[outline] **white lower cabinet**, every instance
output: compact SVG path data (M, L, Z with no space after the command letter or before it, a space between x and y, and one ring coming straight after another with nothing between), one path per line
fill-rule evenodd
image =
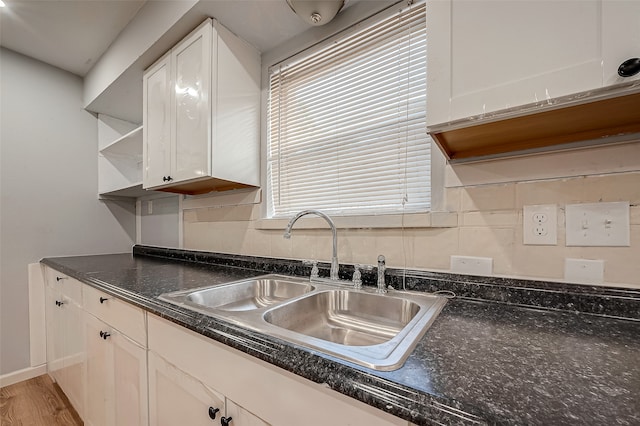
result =
M46 344L47 360L47 369L50 376L59 384L60 384L63 367L64 339L65 341L63 318L59 305L61 296L59 291L57 291L48 284L45 289L45 307L47 346Z
M156 353L149 351L148 355L149 377L149 416L150 424L158 426L171 426L181 424L196 426L209 426L213 424L211 420L217 420L226 415L224 396L206 386L196 379L169 363Z
M87 426L172 426L176 425L267 426L325 426L329 424L356 426L407 426L408 422L305 379L142 310L132 305L46 267L47 274L46 299L47 331L47 360L49 374L58 382Z
M81 282L46 267L45 278L45 312L47 327L46 331L47 341L47 360L48 372L64 392L78 414L82 416L84 408L84 391L85 349L82 329Z
M224 412L226 419L231 418L228 426L261 426L265 425L290 426L325 426L330 424L357 426L408 425L407 421L398 418L269 364L228 347L156 316L147 314L149 356L150 418L152 425L179 424L175 422L165 422L165 418L182 419L182 423L191 425L218 424L225 425L217 415L214 424L208 415L209 407L219 408L224 394L224 407L217 414Z
M227 399L226 404L226 416L227 422L232 426L269 426L269 424L247 410L242 407L238 405L233 401Z
M147 372L146 349L109 325L101 321L90 314L85 313L85 337L87 353L86 365L87 379L86 406L84 420L86 425L96 426L111 425L148 425L147 404Z
M266 422L196 379L165 360L153 351L149 351L148 355L149 377L149 413L150 424L156 426L171 426L179 424L194 426L209 426L216 423L232 426L270 426Z

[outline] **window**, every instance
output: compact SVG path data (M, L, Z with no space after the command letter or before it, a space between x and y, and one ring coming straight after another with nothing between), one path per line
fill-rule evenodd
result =
M430 139L426 132L426 6L422 3L369 19L357 28L338 35L269 69L270 85L268 119L268 152L267 167L269 191L269 217L285 217L307 208L319 209L335 215L371 214L428 211L430 204Z

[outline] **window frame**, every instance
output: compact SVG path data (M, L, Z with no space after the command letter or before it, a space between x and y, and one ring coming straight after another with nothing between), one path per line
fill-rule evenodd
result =
M341 26L318 27L304 33L285 45L263 54L262 69L261 130L261 183L262 191L260 219L256 220L255 229L285 229L288 219L269 217L268 193L269 189L268 169L268 112L270 79L269 70L273 66L302 54L307 54L313 49L358 31L375 21L396 15L407 7L407 1L403 0L378 11L369 11L366 18L362 19L362 12L356 12L347 16L348 10L343 12L346 16L340 22ZM445 213L444 189L446 160L433 140L431 146L431 206L428 212L406 212L375 214L332 216L338 228L392 228L409 227L420 228L457 226L457 213ZM324 228L323 223L313 218L302 218L299 227L311 229ZM414 3L421 3L426 0L422 0Z

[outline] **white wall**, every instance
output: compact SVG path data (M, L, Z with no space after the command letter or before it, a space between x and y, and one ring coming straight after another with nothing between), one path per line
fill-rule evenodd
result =
M468 256L489 257L493 259L493 275L555 281L565 281L564 264L566 258L604 260L604 285L640 288L640 263L630 259L638 259L640 254L640 140L628 144L586 148L563 152L547 152L534 155L442 167L442 176L433 168L433 191L440 191L433 209L456 213L458 224L444 228L431 227L387 228L339 228L338 255L341 262L348 263L375 264L378 254L386 255L388 266L449 272L451 256ZM263 178L264 197L261 202L238 205L200 201L204 207L186 209L183 216L183 247L187 249L300 259L317 259L329 261L331 253L331 239L328 230L297 229L290 240L282 239L283 229L275 229L276 225L265 226L262 220L266 213L266 178ZM631 247L567 247L565 240L564 210L567 204L600 202L627 201L631 204ZM524 246L523 241L523 205L554 204L558 207L558 246ZM266 115L269 66L296 53L331 34L330 28L321 27L303 34L276 48L263 54L262 145L263 175L266 155ZM210 194L211 199L221 198L222 194Z
M29 329L27 264L38 261L41 257L121 252L129 252L135 237L135 218L133 205L98 201L97 193L97 119L83 109L82 94L82 80L74 75L2 48L0 52L0 315L0 374L7 374L29 366Z
M139 243L146 245L177 248L180 248L179 225L179 196L162 197L157 196L139 200L140 205L138 229L140 236Z
M341 263L356 263L374 265L379 254L386 255L387 266L449 272L451 256L471 256L493 258L493 275L538 280L579 282L596 284L591 280L565 278L564 263L568 259L604 260L604 275L602 285L621 286L640 289L640 167L640 141L632 143L588 148L567 152L555 152L447 167L443 208L457 216L457 225L444 228L411 225L406 228L357 228L353 226L338 229L338 256ZM266 227L260 219L264 210L259 202L239 205L225 205L200 198L201 207L184 210L184 248L198 250L295 259L315 259L327 262L331 256L331 233L326 229L308 229L298 226L290 240L282 237L285 221ZM630 247L570 247L566 245L565 207L570 204L626 201L630 203ZM523 244L523 205L554 204L558 210L558 244L554 246L532 246ZM221 195L212 194L208 197L213 199Z

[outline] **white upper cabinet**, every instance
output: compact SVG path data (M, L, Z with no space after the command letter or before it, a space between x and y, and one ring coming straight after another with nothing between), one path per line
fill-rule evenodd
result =
M601 0L602 10L602 50L604 86L616 84L632 80L640 80L640 72L632 77L619 77L618 68L624 61L634 58L640 58L640 0Z
M618 66L626 59L640 56L640 2L636 0L582 0L578 1L502 0L430 0L427 6L428 46L428 122L430 126L600 88L626 81L617 75Z
M258 52L212 19L208 19L145 72L143 81L144 87L143 118L144 122L143 187L178 193L194 194L259 185L259 114L260 92L260 57Z

